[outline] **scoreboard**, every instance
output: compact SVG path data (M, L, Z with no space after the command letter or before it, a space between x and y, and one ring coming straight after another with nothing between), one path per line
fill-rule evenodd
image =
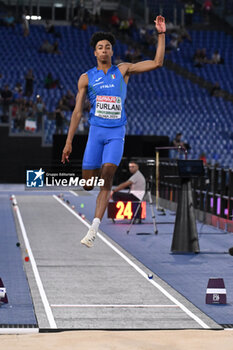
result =
M139 203L140 202L134 202L130 201L124 202L126 201L117 201L115 202L110 202L109 201L107 214L109 218L117 220L122 220L127 219L131 220L133 217ZM145 219L146 217L146 201L142 201L144 202L141 202L141 219Z

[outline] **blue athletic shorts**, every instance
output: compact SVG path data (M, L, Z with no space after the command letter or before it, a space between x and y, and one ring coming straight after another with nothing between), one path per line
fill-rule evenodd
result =
M125 125L119 127L115 127L111 128L91 125L90 127L88 139L84 155L82 169L96 169L101 168L102 165L106 163L110 163L114 164L118 166L121 160L123 154L124 148Z

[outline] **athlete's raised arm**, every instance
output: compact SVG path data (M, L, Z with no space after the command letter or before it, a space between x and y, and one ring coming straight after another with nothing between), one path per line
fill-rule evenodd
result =
M72 141L79 123L82 116L83 111L83 107L86 95L88 83L88 78L87 74L83 74L79 79L78 84L78 92L76 98L76 102L75 107L73 111L71 119L68 133L65 146L63 150L61 162L64 164L67 161L69 161L69 156L72 151Z
M157 29L158 33L158 41L156 53L154 59L155 60L148 60L139 62L134 64L132 63L121 63L118 67L123 75L125 77L126 77L132 74L147 72L163 66L163 63L165 51L165 33L166 31L165 18L161 16L157 16L155 21L155 28Z

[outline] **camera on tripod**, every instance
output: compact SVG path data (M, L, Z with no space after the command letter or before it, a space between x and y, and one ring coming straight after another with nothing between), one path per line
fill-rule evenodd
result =
M147 191L150 190L151 190L153 181L153 175L155 171L155 160L151 159L146 161L147 171L146 183L146 187Z

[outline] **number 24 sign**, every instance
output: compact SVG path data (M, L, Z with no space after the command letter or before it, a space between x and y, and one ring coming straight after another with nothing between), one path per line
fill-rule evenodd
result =
M130 201L125 202L121 201L117 201L119 202L109 202L108 207L108 218L116 219L121 220L128 219L132 219L139 203ZM146 217L146 203L144 200L141 204L141 219L145 219Z

